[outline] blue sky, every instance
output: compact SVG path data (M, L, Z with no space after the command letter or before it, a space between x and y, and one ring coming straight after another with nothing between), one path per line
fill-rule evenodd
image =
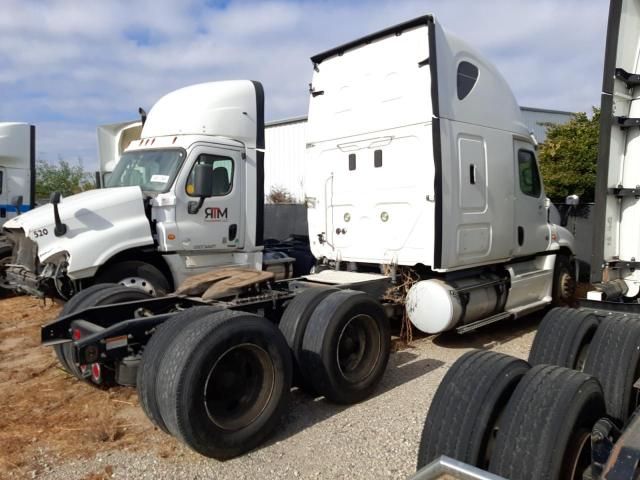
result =
M0 15L0 121L24 121L36 124L38 157L54 163L59 156L73 161L82 156L86 169L96 169L96 125L136 118L138 106L149 109L156 99L175 88L204 81L244 78L262 80L266 91L266 114L268 121L306 114L311 55L385 27L427 13L434 14L445 29L467 40L494 62L507 79L521 105L585 112L599 103L608 4L606 0L479 0L363 1L310 0L296 1L211 0L120 0L98 1L58 0L3 0Z

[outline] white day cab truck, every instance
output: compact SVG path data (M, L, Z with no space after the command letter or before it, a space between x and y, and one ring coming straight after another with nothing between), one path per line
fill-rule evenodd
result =
M93 383L136 385L143 410L154 424L207 457L229 458L258 446L274 429L286 408L292 383L342 405L361 401L372 393L385 371L390 349L390 321L408 317L418 329L431 333L454 329L463 332L498 320L515 319L571 294L573 239L567 230L548 222L548 207L538 169L535 148L510 89L495 68L463 42L445 33L431 16L423 16L314 56L309 112L306 185L311 248L318 262L316 273L292 279L276 279L268 272L260 272L257 225L260 208L263 94L259 83L244 81L210 83L184 88L162 98L149 112L140 139L127 148L108 181L106 190L68 199L22 216L5 227L20 249L30 252L31 279L95 266L95 259L78 266L75 251L105 256L120 243L147 245L152 238L163 255L198 266L204 272L180 282L175 294L154 297L147 291L97 283L73 296L58 319L42 328L42 344L53 345L63 366L74 375ZM216 271L209 255L197 253L212 246L229 251L226 265L235 263L244 269ZM140 189L139 174L146 178L147 203ZM43 226L59 235L35 235ZM75 244L91 231L91 244Z
M265 252L262 246L263 216L263 134L262 87L255 82L254 105L247 105L246 85L228 83L213 88L203 85L168 95L158 102L141 132L141 126L110 125L98 129L101 158L113 158L119 153L123 154L108 178L102 175L106 188L88 191L62 199L54 193L51 203L5 223L3 232L13 245L13 260L0 274L6 288L34 295L68 298L94 283L113 282L135 287L153 295L170 293L186 278L214 268L235 267L265 268L276 271L280 276L291 276L298 259L275 251ZM207 165L213 173L211 192L206 198L193 196L194 165ZM145 140L132 142L142 134ZM208 100L205 107L199 105L203 99Z
M35 204L35 127L26 123L10 122L0 122L0 227L16 216L31 209ZM9 262L13 247L10 241L0 232L0 265Z
M426 419L419 449L417 479L454 478L530 480L583 479L631 480L640 476L640 274L640 128L640 0L611 0L604 66L596 198L596 209L591 278L593 288L577 309L555 308L544 317L535 336L527 361L491 351L472 351L462 356L446 374L435 395Z

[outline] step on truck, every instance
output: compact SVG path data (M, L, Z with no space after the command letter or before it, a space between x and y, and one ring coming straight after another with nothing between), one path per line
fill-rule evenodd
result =
M422 16L314 56L309 111L305 183L312 253L318 259L315 273L292 279L277 279L258 269L207 271L181 282L174 294L152 297L146 292L114 285L95 284L71 298L57 320L42 328L42 343L53 346L62 365L72 374L93 383L136 385L143 410L154 424L204 455L225 459L256 447L272 432L286 406L291 384L343 405L360 401L371 395L385 370L390 350L390 321L409 321L428 334L453 329L463 332L499 320L514 319L563 299L572 279L573 239L567 230L548 221L548 206L536 159L536 145L523 123L517 103L503 78L489 62L459 39L447 34L431 16ZM162 155L164 168L146 179L159 191L150 205L158 242L172 253L183 242L255 246L256 198L262 197L256 167L261 161L263 95L256 83L240 82L199 84L170 94L150 110L139 141L125 151L131 161L119 161L106 185L133 183L146 162ZM122 186L130 216L142 204L140 188ZM213 194L231 188L231 172L235 172L233 205ZM52 205L42 218L51 221L56 209ZM180 221L194 219L183 232ZM202 225L223 228L209 233ZM232 215L239 228L231 233Z
M592 288L579 303L579 308L555 308L546 314L538 328L527 361L492 351L472 351L462 356L446 374L435 395L428 412L421 437L415 479L456 478L529 480L546 479L634 479L640 477L640 278L638 274L640 254L640 167L638 163L640 148L640 0L611 0L605 51L595 208L594 248L591 269Z

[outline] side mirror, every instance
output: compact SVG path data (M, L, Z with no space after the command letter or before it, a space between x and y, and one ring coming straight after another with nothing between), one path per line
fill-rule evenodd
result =
M195 166L194 177L194 188L193 195L195 196L207 198L213 196L213 171L210 165L200 164Z
M58 204L60 203L61 196L60 192L55 191L50 196L50 203L53 205L55 226L54 231L55 236L62 236L67 232L67 228L66 224L62 223L59 214Z
M579 204L580 198L579 196L574 194L575 195L570 195L566 197L565 202L566 205L575 206Z
M567 207L563 212L561 219L561 226L566 227L569 221L569 217L574 211L576 206L579 205L580 197L574 194L575 195L570 195L565 198L565 204Z
M200 164L195 166L194 172L193 195L199 197L199 202L189 202L188 207L188 214L197 214L201 208L206 197L207 198L213 196L214 179L212 167L204 164Z

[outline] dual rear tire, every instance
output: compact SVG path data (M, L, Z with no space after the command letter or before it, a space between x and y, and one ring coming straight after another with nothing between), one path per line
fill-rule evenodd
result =
M177 438L202 455L219 459L228 459L257 447L272 433L283 415L289 400L292 372L292 363L288 346L277 328L264 318L248 313L204 307L179 313L159 327L145 349L138 372L137 387L141 405L151 421L161 429Z
M590 433L593 426L605 413L604 395L598 381L589 375L562 367L547 365L530 367L527 362L496 352L475 351L464 355L452 367L443 380L430 407L423 431L418 456L418 469L443 454L513 480L554 479L580 479L590 464Z
M477 351L466 354L453 365L439 387L428 413L423 431L418 458L419 469L443 454L514 480L553 479L581 479L591 466L591 433L598 420L606 416L616 421L619 427L625 425L640 402L633 385L640 375L640 317L634 315L612 314L607 316L590 310L554 309L548 313L540 325L527 362L494 352Z
M332 289L314 289L298 294L289 305L282 318L280 329L264 318L250 313L206 307L194 308L178 313L158 327L145 347L137 375L137 388L141 406L151 421L160 429L174 436L202 455L219 459L228 459L257 447L272 433L283 415L289 402L294 364L303 383L310 389L337 403L354 403L370 395L384 373L390 351L390 337L387 319L380 304L365 293Z
M357 291L318 287L311 288L295 297L285 311L279 326L289 346L299 378L299 385L309 392L325 396L330 401L341 404L352 404L363 400L371 395L385 371L390 351L390 334L388 320L381 304L368 294Z

